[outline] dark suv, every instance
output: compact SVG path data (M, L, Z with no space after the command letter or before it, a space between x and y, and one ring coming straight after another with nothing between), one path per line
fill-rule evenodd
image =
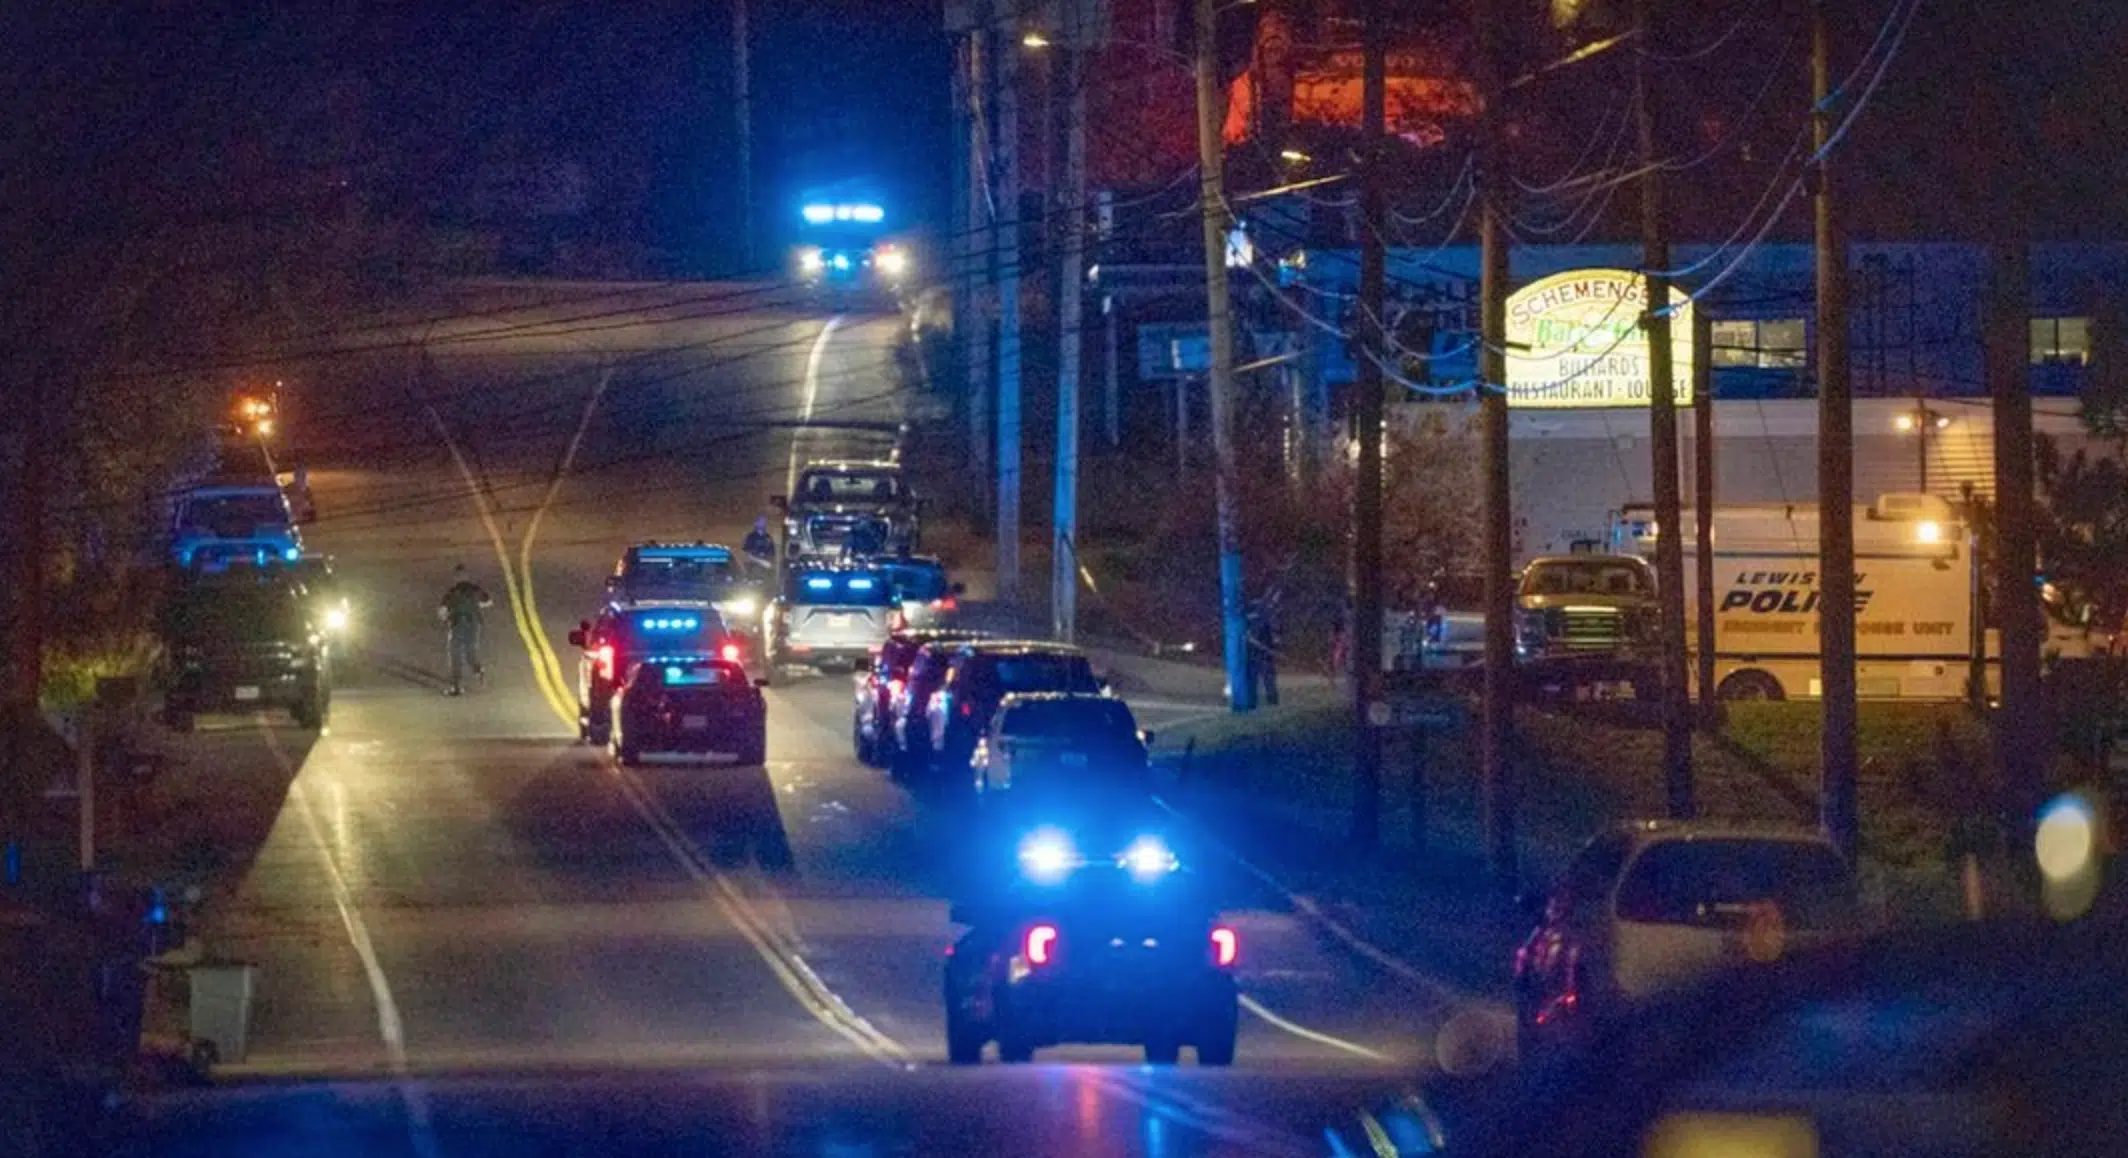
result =
M329 646L299 585L282 575L238 573L228 576L199 579L180 587L165 606L160 630L166 649L164 720L173 730L190 731L199 713L284 709L303 729L321 728L329 712L331 685Z
M907 630L894 632L881 646L868 671L857 682L853 715L852 741L854 753L861 762L874 767L890 767L898 745L895 724L895 707L907 686L913 665L927 644L949 645L983 638L982 633L960 630Z
M1046 692L1101 694L1108 688L1095 674L1087 657L1076 648L1056 642L974 642L962 645L948 663L942 683L926 708L933 762L947 784L963 781L978 742L984 737L1004 697L1017 693Z

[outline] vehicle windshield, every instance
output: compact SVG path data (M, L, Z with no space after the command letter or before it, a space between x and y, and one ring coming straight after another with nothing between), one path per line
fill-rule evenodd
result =
M891 574L900 599L912 601L932 601L944 597L950 589L947 575L943 567L935 564L906 564L892 566Z
M997 655L990 658L1000 688L1004 693L1046 691L1094 693L1101 689L1088 661L1084 656L1046 654Z
M629 565L623 575L624 584L632 589L643 590L657 588L692 589L731 581L736 575L736 566L728 559L688 556L638 558Z
M863 470L839 471L806 471L801 478L797 499L811 503L860 503L891 502L901 497L902 491L898 472L882 470L867 471Z
M1741 928L1770 906L1788 928L1821 929L1848 927L1859 917L1859 900L1852 873L1830 848L1814 842L1777 840L1699 839L1660 843L1636 858L1617 891L1616 906L1621 919L1643 923Z
M794 574L789 584L789 597L793 603L803 606L819 606L888 607L897 602L892 584L882 572L804 572Z
M179 521L180 527L188 531L204 531L217 537L238 538L250 536L259 528L281 529L290 526L289 513L279 496L261 493L194 497L186 500Z
M1626 562L1572 560L1532 564L1524 576L1520 591L1526 595L1644 595L1649 593L1648 577L1644 568Z

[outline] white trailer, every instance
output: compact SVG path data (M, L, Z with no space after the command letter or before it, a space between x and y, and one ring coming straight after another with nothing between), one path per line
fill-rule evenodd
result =
M1948 502L1928 494L1888 494L1854 510L1856 593L1857 694L1877 700L1957 700L1966 697L1974 647L1983 647L1985 679L1991 697L1998 687L1998 636L1993 629L1975 632L1981 580L1968 527ZM1715 689L1719 698L1739 700L1814 698L1821 694L1818 606L1820 598L1818 510L1815 504L1741 504L1716 508L1713 520ZM1616 548L1653 557L1658 529L1644 506L1622 511L1612 531ZM1697 652L1696 518L1689 509L1682 520L1688 649ZM2089 655L2086 631L2048 614L2046 650L2049 657Z

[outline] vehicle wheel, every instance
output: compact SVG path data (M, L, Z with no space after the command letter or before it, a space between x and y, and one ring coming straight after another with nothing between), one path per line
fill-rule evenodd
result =
M324 712L322 704L313 697L297 702L291 709L291 715L294 723L301 729L314 731L322 728Z
M639 747L630 743L622 736L614 740L610 745L610 751L614 758L621 766L631 768L640 766L642 762L642 753Z
M946 1022L947 1053L949 1063L955 1065L977 1065L981 1063L985 1037L982 1028L952 1006L948 1007Z
M1032 1044L1010 1033L1007 1029L1001 1028L998 1037L998 1053L1001 1061L1010 1064L1024 1064L1032 1061L1035 1048Z
M873 744L864 737L861 725L853 720L852 729L852 746L856 759L862 764L869 767L878 767L878 761Z
M1785 692L1777 680L1765 672L1753 670L1733 672L1718 685L1717 698L1724 701L1755 702L1771 702L1785 700Z
M1227 1018L1198 1040L1198 1065L1203 1066L1229 1066L1234 1063L1234 1039L1241 1030L1234 1022L1234 1018Z
M1144 1049L1145 1060L1147 1065L1170 1066L1177 1064L1180 1057L1180 1042L1172 1038L1145 1042Z
M765 764L766 737L765 728L737 752L738 763L743 766L759 766Z

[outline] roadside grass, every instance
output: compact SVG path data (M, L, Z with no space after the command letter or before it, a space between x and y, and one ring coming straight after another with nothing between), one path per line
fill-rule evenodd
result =
M1957 913L1949 852L1953 826L1961 816L1984 810L1991 795L1992 762L1986 726L1957 704L1863 704L1858 735L1862 859L1865 882L1906 919L1938 919ZM1536 864L1553 866L1589 835L1620 819L1664 814L1660 732L1644 718L1602 711L1525 707L1517 715L1513 751L1524 843ZM1353 796L1349 705L1326 693L1244 717L1220 716L1169 729L1160 738L1165 751L1190 746L1189 777L1194 786L1214 785L1325 813L1349 807ZM1816 823L1820 728L1817 704L1733 704L1721 734L1694 736L1694 787L1700 814L1712 818L1782 824ZM1391 732L1385 757L1385 807L1402 808L1414 768L1424 777L1429 842L1475 854L1479 792L1474 709L1464 705L1461 724L1420 744L1411 732Z

